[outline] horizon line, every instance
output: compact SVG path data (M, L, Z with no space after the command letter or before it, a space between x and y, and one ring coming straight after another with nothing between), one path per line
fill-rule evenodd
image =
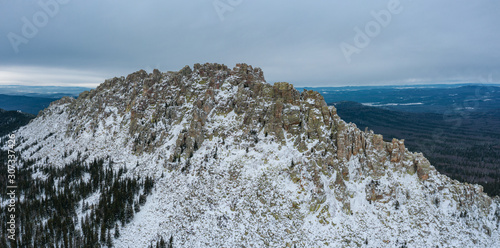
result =
M429 83L407 84L372 84L350 85L334 85L330 86L326 85L319 85L310 86L296 85L292 83L286 82L290 84L295 88L339 88L354 87L352 88L359 87L406 87L429 86L429 87L436 86L442 86L465 85L479 85L500 86L500 82L491 82L483 83L479 82L475 83L456 82L452 83ZM70 85L66 86L56 85L35 85L13 84L0 84L0 88L5 86L24 87L46 87L69 88L74 88L95 89L100 84L95 87L81 86ZM282 81L277 81L273 83L265 82L271 85Z

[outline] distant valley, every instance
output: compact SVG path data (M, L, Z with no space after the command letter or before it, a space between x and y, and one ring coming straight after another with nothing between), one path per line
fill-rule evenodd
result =
M48 86L29 86L9 85L0 86L0 109L19 111L32 114L37 115L39 111L44 109L49 106L50 103L63 97L64 96L77 97L82 92L90 88L78 87L70 87Z
M25 113L29 113L35 115L37 115L39 111L48 107L50 103L57 99L49 98L34 97L20 96L6 95L0 94L0 108L7 110L16 111L20 111Z
M320 92L328 103L344 101L350 101L362 103L369 106L379 107L387 109L410 112L449 114L464 114L464 112L495 110L499 108L500 104L500 87L497 85L475 84L469 84L467 85L431 85L409 86L372 86L350 87L306 87L297 89L305 89L314 90Z

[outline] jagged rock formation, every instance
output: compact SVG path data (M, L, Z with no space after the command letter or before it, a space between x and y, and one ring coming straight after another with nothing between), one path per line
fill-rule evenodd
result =
M404 245L411 247L490 247L500 245L499 228L499 200L488 197L478 185L463 184L439 174L421 154L407 151L402 140L384 142L381 135L359 130L356 126L340 119L333 106L327 106L320 94L313 91L298 92L288 83L266 84L261 69L238 63L233 70L218 64L196 64L192 69L187 66L178 72L140 71L127 76L108 80L92 91L82 93L77 99L65 98L53 103L28 125L17 132L22 141L18 148L24 158L37 160L34 166L61 166L75 158L78 150L88 160L110 156L115 159L116 166L127 165L130 174L154 176L157 184L152 196L132 222L121 230L121 237L114 242L117 247L134 247L158 239L159 235L172 236L179 247L291 246L304 247L342 246L397 247Z

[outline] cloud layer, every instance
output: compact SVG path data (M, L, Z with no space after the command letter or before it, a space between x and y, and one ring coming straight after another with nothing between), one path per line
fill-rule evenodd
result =
M268 82L287 81L300 86L326 86L347 85L476 82L490 74L497 79L500 62L500 34L498 30L500 1L429 1L392 0L363 2L355 1L318 1L208 0L132 1L90 0L86 1L66 0L42 0L37 1L3 1L0 5L0 57L0 84L19 84L96 85L106 78L123 75L141 69L177 70L193 63L216 62L231 66L242 61L263 68ZM355 50L343 51L342 44L349 44Z

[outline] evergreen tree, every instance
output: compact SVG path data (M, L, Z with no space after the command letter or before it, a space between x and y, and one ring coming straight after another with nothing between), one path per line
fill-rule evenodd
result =
M101 231L100 240L103 244L106 240L106 227L104 223L102 224L101 225Z
M115 229L114 238L116 239L120 237L120 233L118 224L115 224Z
M127 204L126 210L125 213L125 218L127 225L132 220L134 215L134 211L132 207L132 204Z
M6 240L5 235L2 235L2 237L0 241L1 248L2 247L8 247L7 244Z
M113 241L110 234L110 230L108 229L106 241L106 244L108 247L109 248L113 247Z
M134 210L136 213L140 212L140 207L138 202L136 201L134 204Z
M163 240L163 236L162 236L159 242L159 248L166 248L166 243L164 239Z
M139 204L142 206L144 206L147 200L147 199L146 195L142 194L141 194L139 198Z
M171 236L169 241L168 248L173 248L173 236Z

